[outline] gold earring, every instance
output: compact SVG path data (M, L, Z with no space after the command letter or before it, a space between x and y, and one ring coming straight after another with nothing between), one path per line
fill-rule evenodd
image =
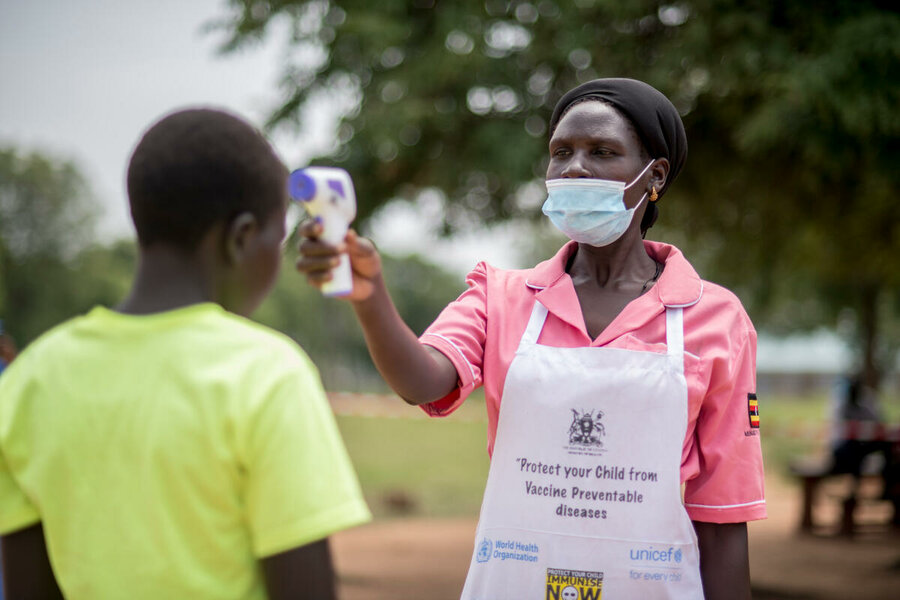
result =
M651 189L651 193L649 198L650 202L656 202L658 199L658 194L656 189L654 185Z

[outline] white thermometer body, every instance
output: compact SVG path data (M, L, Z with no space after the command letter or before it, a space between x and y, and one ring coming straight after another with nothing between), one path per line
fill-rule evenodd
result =
M356 215L356 199L352 180L348 172L340 168L311 166L292 172L289 178L289 192L291 197L302 205L311 216L318 219L323 227L322 239L331 244L337 245L343 242L351 223ZM322 293L328 296L340 296L349 294L352 290L352 271L348 255L344 253L340 258L341 263L332 270L333 279L322 285Z

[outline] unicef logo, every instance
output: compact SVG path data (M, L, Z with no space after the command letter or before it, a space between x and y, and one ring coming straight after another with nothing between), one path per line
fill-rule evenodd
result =
M656 549L652 546L645 548L632 548L629 554L630 560L647 563L669 563L673 562L678 563L682 562L683 557L683 553L682 549L676 549L672 547L665 549Z
M476 556L477 562L482 563L487 562L491 557L493 546L492 541L487 538L483 538L479 544L478 549Z

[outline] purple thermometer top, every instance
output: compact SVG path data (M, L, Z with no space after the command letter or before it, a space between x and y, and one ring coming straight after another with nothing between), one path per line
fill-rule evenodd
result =
M314 180L301 169L292 172L289 177L288 184L288 190L291 197L296 200L303 201L310 201L315 195L316 186Z

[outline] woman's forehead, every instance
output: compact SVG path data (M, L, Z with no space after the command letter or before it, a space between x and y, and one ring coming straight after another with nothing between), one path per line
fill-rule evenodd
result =
M625 143L634 139L636 142L636 137L629 123L615 108L601 101L588 100L577 104L569 109L560 120L550 140L590 137L600 137L621 141Z

